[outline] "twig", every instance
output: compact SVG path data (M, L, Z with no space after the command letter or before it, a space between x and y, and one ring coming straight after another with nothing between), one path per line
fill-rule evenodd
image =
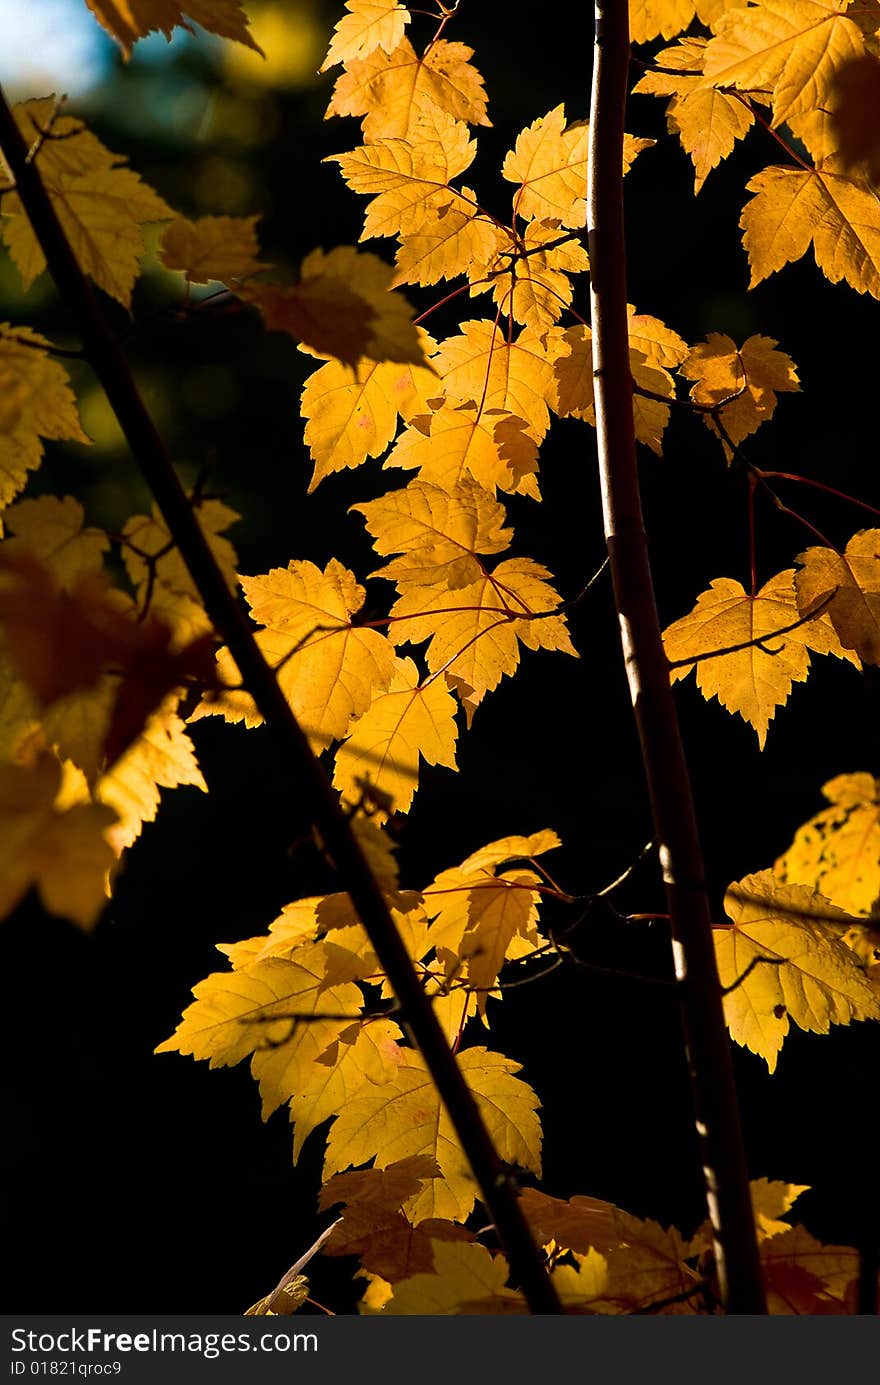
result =
M634 433L628 330L622 179L624 118L629 60L628 7L617 0L596 0L596 28L588 154L588 212L596 419L604 520L627 673L641 744L670 915L673 949L705 1187L724 1307L729 1314L762 1314L766 1311L743 1140L717 968L703 862L689 780L656 607L640 497Z

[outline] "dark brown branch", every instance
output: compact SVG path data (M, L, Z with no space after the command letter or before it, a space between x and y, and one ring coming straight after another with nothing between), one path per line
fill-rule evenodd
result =
M208 616L229 649L262 716L275 735L280 759L292 785L304 801L365 927L447 1111L508 1255L512 1273L534 1313L553 1314L563 1311L517 1200L516 1185L493 1145L474 1098L463 1077L393 921L383 895L329 783L272 672L259 650L247 617L230 590L201 529L164 444L138 392L127 363L109 329L96 296L80 268L4 96L0 90L0 148L61 297L75 320L83 347L204 603Z
M622 179L624 118L629 62L628 11L619 0L598 0L588 155L588 215L596 416L605 529L628 679L640 738L670 916L674 958L697 1127L723 1305L729 1314L766 1313L743 1141L717 969L703 865L692 796L657 613L642 514L635 449L628 333Z

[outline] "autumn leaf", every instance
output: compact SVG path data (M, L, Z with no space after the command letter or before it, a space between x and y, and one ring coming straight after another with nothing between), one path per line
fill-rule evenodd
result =
M301 411L306 421L304 437L315 465L309 493L327 476L335 472L360 465L366 458L379 456L393 439L399 417L407 419L428 409L428 400L440 392L436 373L423 367L391 362L379 363L363 360L352 369L337 361L329 361L309 377L303 390Z
M71 919L85 929L93 927L105 904L105 878L117 860L106 836L117 815L105 805L76 803L69 807L63 804L62 766L53 755L44 753L29 764L0 765L0 919L8 916L32 886L36 886L43 905L49 912Z
M194 221L177 218L164 230L159 250L159 258L167 269L183 272L188 283L205 284L213 280L228 284L249 278L267 267L260 260L256 227L259 217L206 216Z
M8 505L25 485L28 472L39 466L43 455L43 439L71 440L88 444L90 440L81 428L75 400L65 368L48 355L49 341L28 328L0 324L0 509Z
M417 479L401 490L389 492L374 501L353 505L352 510L362 513L379 555L401 554L376 573L403 586L445 586L454 591L478 579L483 569L478 556L499 553L509 547L513 531L505 526L505 507L467 475L450 491Z
M335 115L364 116L362 126L365 139L369 142L391 138L421 142L425 123L431 126L436 109L458 121L487 126L491 124L486 115L486 97L481 76L469 61L474 51L464 44L440 39L430 45L424 55L418 55L404 36L391 54L378 47L367 58L350 62L337 81L325 118Z
M514 254L499 238L495 254L484 263L476 263L469 272L473 292L486 280L484 287L491 288L494 300L503 312L520 323L540 331L554 324L572 301L574 288L569 275L589 269L589 258L585 249L573 238L562 244L566 236L560 234L560 220L553 218L529 221Z
M695 174L695 196L699 192L708 174L731 153L737 140L743 138L754 122L754 117L746 102L732 95L700 84L707 39L687 36L673 47L662 50L656 55L657 70L649 70L633 88L633 92L671 97L666 109L668 128L679 136L682 147L692 160Z
M549 426L549 402L554 399L553 363L560 349L560 334L557 328L542 333L526 327L512 340L506 340L492 321L473 320L461 323L459 334L442 342L432 360L448 399L460 402L478 401L482 409L498 409L525 420L530 434L537 443L542 440Z
M837 634L844 649L851 650L865 663L880 664L880 529L868 529L854 535L843 554L826 547L813 547L800 554L796 560L800 565L795 575L798 605L804 611L823 600L828 600L825 613Z
M658 399L638 392L643 390L655 395L675 396L674 380L665 365L679 361L687 351L685 343L656 319L632 314L630 318L632 333L630 339L630 365L634 387L633 396L633 416L636 437L658 455L662 454L662 437L669 420L670 408ZM563 332L553 365L555 380L553 408L561 417L575 416L595 425L592 334L591 327L578 325Z
M775 1070L778 1054L792 1022L808 1032L827 1033L831 1024L848 1024L854 1019L880 1019L880 1004L855 956L842 940L852 920L809 886L780 883L771 870L745 877L727 890L724 907L734 926L714 928L714 940L720 980L723 989L725 1018L732 1038L766 1060L770 1073Z
M240 580L254 619L264 628L257 633L257 643L276 672L280 686L301 725L319 749L348 733L352 720L366 712L375 693L389 687L396 662L392 646L380 631L355 624L354 617L363 604L365 592L352 573L334 558L323 572L311 562L293 560L284 568ZM231 722L244 720L247 726L261 725L262 717L249 693L241 688L238 670L227 650L221 651L218 662L226 689L204 699L191 719L218 713Z
M880 895L880 782L868 773L841 774L827 782L822 791L830 806L823 809L798 829L790 846L774 865L774 872L783 883L796 883L808 886L848 913L869 915Z
M68 241L83 271L103 290L128 308L144 249L142 227L145 223L173 219L174 213L160 197L124 165L125 159L108 151L79 119L59 115L53 97L24 102L14 108L15 117L26 144L36 150L35 163ZM45 258L16 193L8 192L2 199L3 238L27 290L45 267ZM3 173L0 161L0 189L11 186L11 179Z
M208 788L196 758L195 749L177 710L181 694L172 693L148 718L142 730L129 746L98 779L94 791L94 799L111 807L119 819L109 828L108 839L118 853L131 845L140 833L144 823L155 821L160 803L160 789L171 789L186 785L208 792Z
M809 1190L808 1185L795 1185L761 1178L750 1182L750 1188L757 1233L762 1241L771 1237L789 1232L791 1228L790 1224L779 1219L787 1213L801 1194Z
M407 362L425 366L424 343L412 321L412 309L403 295L391 290L392 270L377 256L342 245L327 253L316 249L302 261L299 284L289 287L269 283L247 286L238 296L258 307L269 330L285 331L314 349L353 366L361 360Z
M767 1294L768 1311L776 1315L839 1315L854 1311L845 1302L858 1274L858 1252L851 1247L821 1244L802 1227L798 1226L763 1243L760 1250Z
M564 105L560 104L521 132L512 151L506 156L502 169L503 178L520 185L514 196L514 215L526 218L555 218L565 227L579 228L586 225L585 191L588 129L585 121L566 126ZM624 135L624 173L628 170L638 153L652 145L653 141Z
M193 987L194 1000L187 1008L173 1035L155 1048L157 1053L176 1051L208 1062L211 1067L235 1065L250 1055L252 1074L261 1086L264 1118L306 1086L312 1075L313 1065L355 1020L363 1006L363 996L356 984L324 985L326 955L322 944L299 948L294 959L267 958L226 972L213 973Z
M395 1284L393 1296L384 1308L385 1315L467 1315L512 1312L520 1314L528 1311L521 1295L505 1286L510 1272L504 1256L491 1254L487 1248L477 1243L432 1240L431 1244L434 1266L433 1271L414 1274Z
M465 187L450 197L439 194L428 194L423 217L409 232L400 232L400 244L396 257L396 269L391 284L416 283L428 286L443 278L453 278L460 274L472 275L474 265L486 265L500 249L512 244L511 237L503 232L489 217L479 211L476 196L472 189Z
M540 498L537 481L538 449L525 420L498 408L479 409L474 403L442 404L431 414L415 416L396 441L383 466L419 470L419 480L451 494L472 479L490 494L496 488L507 492L527 494L536 499Z
M477 212L476 205L450 186L452 180L469 168L477 146L470 138L466 125L441 111L433 111L432 116L432 139L413 144L402 138L390 137L372 142L348 153L328 156L328 161L338 163L345 181L352 190L371 198L365 214L362 240L380 236L405 235L419 230L428 216L449 207L469 218Z
M298 1159L304 1141L313 1130L345 1108L364 1089L380 1084L393 1083L398 1068L404 1060L398 1042L403 1036L399 1027L388 1019L375 1019L366 1024L355 1024L344 1030L314 1061L290 1099L290 1117L294 1125L293 1159Z
M470 688L467 700L470 710L497 686L503 676L514 674L519 662L519 642L531 649L557 650L578 657L568 634L564 614L549 615L562 604L548 580L551 575L545 567L526 558L505 559L491 571L485 570L477 580L461 588L406 586L392 608L389 635L394 644L430 641L425 658L432 675L447 671Z
M347 803L356 803L362 798L364 786L387 796L396 812L407 812L418 784L419 760L456 770L455 748L457 732L454 719L457 705L440 678L430 678L420 685L416 667L411 659L397 659L395 672L388 690L377 695L366 712L355 722L348 737L336 752L333 783ZM386 810L377 810L376 818L385 819Z
M832 284L844 280L859 292L880 298L880 206L870 185L863 179L843 176L832 159L816 170L793 167L767 167L754 176L746 186L755 195L742 212L740 223L750 266L752 287L789 262L801 258L812 244L817 265Z
M687 28L694 16L695 7L703 18L700 5L695 6L695 0L629 0L630 28L633 42L644 43L658 37L670 38Z
M725 578L714 579L709 590L701 594L693 611L665 629L663 637L666 656L676 666L670 671L673 682L696 670L697 686L707 701L714 697L731 712L739 714L754 727L763 750L768 727L777 707L787 702L793 683L807 680L811 652L848 657L831 624L827 610L793 629L786 629L802 618L795 596L794 571L789 569L770 579L753 597L736 580Z
M330 1129L324 1166L325 1177L375 1158L377 1168L411 1155L423 1154L435 1159L443 1177L428 1183L404 1205L404 1211L413 1223L435 1215L463 1221L472 1209L477 1191L475 1181L422 1058L416 1051L405 1050L406 1062L399 1068L394 1083L366 1088L340 1112ZM515 1075L521 1066L497 1052L472 1047L459 1054L457 1060L473 1093L500 1158L540 1174L540 1126L536 1113L537 1099L533 1091Z
M771 90L774 127L783 124L787 119L822 105L835 70L846 62L862 55L864 47L860 28L846 14L850 0L763 0L759 3L732 9L720 16L705 54L705 80L718 87L732 87L745 91Z
M150 516L134 515L124 524L122 532L122 556L129 579L135 587L138 611L147 611L160 619L173 631L175 645L180 646L211 631L213 627L204 609L199 592L158 508L154 505ZM194 515L231 590L237 585L237 554L225 531L239 520L239 514L218 499L206 499L194 505Z
M102 570L104 555L110 545L109 536L102 530L93 526L84 527L85 512L82 505L72 496L59 497L43 495L36 498L19 501L4 512L3 519L8 531L2 550L5 555L20 553L23 549L43 563L61 588L70 589L81 575L98 573Z
M337 22L328 52L320 70L325 71L338 63L347 64L369 57L378 47L388 54L395 52L403 37L405 27L410 21L409 11L394 0L346 0L347 14Z
M85 0L95 17L118 43L128 58L135 41L154 31L161 31L169 41L176 26L191 30L191 20L210 33L236 41L263 55L249 31L248 21L239 0L176 0Z
M730 337L719 333L710 333L705 342L694 347L680 366L681 374L695 383L689 394L696 404L709 408L717 408L724 431L721 435L726 455L731 461L731 450L727 440L737 444L771 417L776 407L777 391L796 391L800 388L796 369L787 354L778 350L774 339L753 335L739 349ZM718 428L710 413L703 413L703 419L709 430L718 433Z

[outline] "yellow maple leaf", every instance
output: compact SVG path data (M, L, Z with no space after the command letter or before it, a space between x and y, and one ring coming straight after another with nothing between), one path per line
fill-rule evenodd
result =
M393 1294L382 1310L386 1316L405 1315L470 1315L512 1312L522 1314L529 1311L522 1295L505 1286L511 1272L504 1256L494 1255L485 1247L475 1242L458 1241L452 1242L433 1239L431 1244L434 1267L432 1271L417 1273L395 1282Z
M105 878L115 863L115 855L106 835L116 816L112 809L103 805L76 803L68 807L63 800L62 766L52 754L42 753L30 764L0 765L0 919L10 914L32 886L36 886L42 903L49 912L71 919L86 929L94 925L105 903Z
M707 39L687 36L674 46L658 53L655 60L660 70L648 71L633 88L634 92L671 97L666 109L669 130L678 134L683 148L693 162L695 174L695 195L699 192L707 176L733 149L737 140L744 137L754 122L753 114L745 102L727 93L700 84Z
M448 198L436 194L426 204L424 214L409 232L401 233L392 286L404 283L432 284L443 278L451 278L464 273L472 274L472 265L486 265L503 245L512 245L511 237L477 209L477 197L472 189L465 187Z
M217 281L227 284L249 278L267 267L260 262L256 227L259 217L206 216L193 221L178 217L165 228L159 248L159 258L167 269L184 272L186 282L200 284Z
M564 227L579 228L586 224L586 171L588 128L585 121L566 126L564 105L560 104L521 132L512 151L506 157L501 171L506 180L519 184L513 200L515 215L527 218L556 218ZM624 135L624 173L628 170L638 153L652 145L655 141Z
M670 408L658 399L638 392L643 390L673 398L675 394L674 380L665 365L683 357L687 349L683 341L656 319L631 313L630 366L634 384L633 413L636 438L658 455L662 454L662 437L670 417ZM554 384L553 409L561 416L575 416L595 425L593 354L591 328L585 325L577 325L562 333L559 349L553 362Z
M850 914L869 915L880 895L880 782L868 773L841 774L826 782L822 791L830 806L823 809L798 829L790 846L774 865L774 871L782 881L807 885Z
M719 414L724 430L731 442L738 443L772 416L777 402L777 391L797 391L800 387L796 370L787 354L778 350L775 340L754 334L739 349L730 337L719 333L710 333L705 343L695 345L680 366L681 374L695 382L689 394L697 404L711 407L720 406ZM704 412L703 419L710 431L717 432L716 424L710 414ZM731 461L731 448L722 434L725 453Z
M439 1166L442 1178L431 1181L404 1204L404 1210L414 1224L427 1216L442 1216L461 1222L473 1208L478 1187L420 1053L405 1049L405 1060L392 1083L364 1088L339 1114L329 1131L323 1177L374 1159L379 1169L409 1155L428 1154ZM499 1053L473 1047L457 1054L457 1061L473 1093L500 1159L540 1174L540 1125L536 1111L539 1102L531 1088L515 1075L521 1066Z
M832 159L821 167L811 171L793 167L767 167L748 182L746 190L756 194L743 210L740 222L751 271L751 288L787 263L803 256L812 244L817 265L833 284L844 280L858 291L880 298L880 205L870 185L863 179L843 176Z
M735 579L714 578L709 590L701 594L693 611L668 627L662 636L668 660L681 665L670 670L673 681L684 677L695 668L697 684L706 700L716 697L730 712L739 714L754 727L762 750L766 740L767 729L777 707L787 702L793 683L807 680L811 652L847 657L825 611L784 634L777 633L800 618L794 587L794 571L789 569L773 577L752 597ZM691 662L696 657L742 645L747 646Z
M428 400L440 393L436 373L423 367L393 362L379 363L363 360L352 369L337 361L328 361L307 379L302 395L301 412L306 421L304 436L315 464L309 494L327 476L337 471L358 466L368 457L378 457L393 439L399 416L406 420L428 409Z
M855 1247L823 1245L799 1225L762 1243L760 1248L761 1262L766 1284L768 1312L775 1315L835 1315L851 1314L854 1310L849 1301L854 1282L858 1275L859 1255Z
M351 721L366 712L376 691L389 687L395 664L394 649L381 632L354 624L353 618L362 606L365 592L349 570L333 559L323 572L309 561L291 560L287 567L240 580L255 620L265 628L256 634L258 645L277 673L279 684L303 728L319 750L348 732ZM218 657L226 689L204 699L190 720L217 713L232 722L244 720L247 726L259 725L263 720L250 695L238 686L241 676L225 648Z
M58 116L54 98L27 101L15 107L14 114L26 144L36 149L35 162L73 252L82 268L104 291L128 308L144 249L142 224L174 218L168 205L130 169L124 166L124 158L110 152L75 118ZM45 267L45 258L16 193L12 192L2 198L3 238L27 289ZM12 185L0 162L0 188Z
M322 72L339 63L346 64L367 58L378 47L388 54L392 54L399 45L410 18L409 11L394 0L345 0L348 13L337 22L326 57L321 67Z
M300 283L291 287L271 283L250 285L239 293L244 300L258 306L269 330L285 331L316 350L354 366L360 360L407 362L425 366L424 343L412 321L412 309L403 295L391 290L392 269L377 256L342 245L327 253L315 249L300 265Z
M293 1094L290 1101L290 1118L294 1125L293 1159L297 1161L305 1139L317 1127L343 1109L368 1085L391 1083L403 1059L403 1050L397 1046L403 1034L397 1025L387 1019L374 1019L366 1023L350 1026L315 1060L303 1083Z
M325 985L326 951L320 943L298 949L294 959L270 958L249 962L232 971L213 973L193 987L194 1000L187 1008L173 1035L156 1047L155 1053L176 1051L208 1062L211 1067L232 1066L251 1055L251 1070L261 1089L264 1119L308 1082L312 1065L356 1019L363 1005L363 995L355 984Z
M827 1033L831 1024L848 1024L854 1019L880 1019L880 1003L856 957L842 940L852 920L809 886L782 883L768 870L747 877L729 887L723 906L734 925L714 928L715 950L721 984L727 991L723 1001L726 1022L732 1038L766 1060L770 1072L774 1072L780 1048L792 1022L808 1032Z
M796 560L800 565L795 577L798 605L803 612L830 596L825 613L846 650L852 650L865 663L880 663L880 529L868 529L854 535L843 554L826 547L813 547L800 554Z
M42 439L72 440L88 444L90 440L81 428L74 397L66 370L47 354L48 340L28 328L0 324L0 508L7 506L26 483L28 472L39 466L43 455Z
M371 198L366 211L361 240L379 236L404 235L421 229L426 218L448 207L469 218L477 212L476 203L450 187L451 181L470 166L477 146L470 138L466 124L437 110L433 114L433 139L414 144L400 137L376 140L348 153L328 156L326 161L338 163L348 187Z
M248 20L238 0L85 0L95 17L119 44L127 57L136 41L154 31L160 31L170 40L173 28L180 26L191 31L191 20L209 32L241 43L263 55L249 31Z
M82 505L70 495L62 498L44 494L37 498L20 501L4 512L2 519L10 532L3 545L3 552L8 554L26 550L39 559L49 570L60 587L68 589L81 575L100 572L103 565L103 555L110 546L109 536L97 527L83 527L84 513Z
M578 657L569 637L564 615L542 617L562 604L547 580L551 575L547 569L527 558L507 559L469 585L453 590L446 587L407 586L392 608L389 635L395 644L430 640L425 659L433 675L448 671L457 681L467 683L469 711L481 701L486 692L495 689L503 676L514 673L519 661L518 640L531 649L559 650Z
M122 529L122 555L128 576L136 589L139 611L148 610L172 629L178 646L206 633L213 628L203 606L199 592L158 508L154 505L150 516L133 515ZM207 499L194 506L194 513L230 588L237 586L237 555L234 547L224 532L240 518L239 514L219 500Z
M522 493L540 499L537 480L538 447L529 433L527 422L499 408L479 409L474 401L466 404L443 404L431 414L414 416L409 427L401 433L384 463L384 467L418 468L422 482L451 493L472 478L488 493L497 488L510 493Z
M511 544L512 530L505 527L505 509L491 494L466 475L450 492L417 479L401 490L390 492L373 501L354 505L350 508L363 514L377 552L382 556L402 554L375 573L401 584L423 586L446 585L450 590L466 586L481 576L482 566L477 556L502 552Z
M451 883L454 872L444 872L425 893L425 906L428 914L437 913L429 934L434 947L454 955L456 975L461 972L469 988L476 990L479 1009L482 1014L502 966L508 957L522 954L521 938L533 948L541 943L536 928L540 895L534 887L541 884L541 877L531 870L513 869L483 878L459 874L456 884Z
M193 745L177 712L181 694L175 692L148 719L141 733L132 744L97 781L94 792L95 799L110 806L119 818L108 831L108 838L118 854L136 840L144 823L155 820L160 802L160 788L168 789L186 785L206 791L208 787L200 770Z
M796 1185L760 1178L750 1182L750 1190L757 1231L760 1239L764 1240L791 1230L791 1225L778 1219L789 1210L800 1195L809 1190L809 1185Z
M629 0L630 29L633 42L644 43L658 37L670 38L687 28L694 16L695 6L694 0Z
M475 320L461 323L459 335L445 339L432 359L448 399L460 402L479 401L482 409L500 409L526 421L531 435L537 443L543 439L550 422L548 403L555 397L553 363L560 348L561 333L557 327L541 333L527 327L509 342L492 321Z
M482 77L469 61L474 51L464 44L440 39L429 46L424 55L418 55L404 36L393 52L387 53L379 46L366 58L350 63L337 81L325 118L335 115L364 116L362 126L365 139L370 142L387 138L421 140L425 119L430 124L435 109L466 123L489 126Z
M522 252L514 259L510 244L505 245L500 239L495 253L486 263L476 263L469 272L473 293L491 287L494 300L504 313L520 323L540 331L554 324L572 300L574 288L569 275L589 270L589 258L585 249L573 239L562 245L559 219L546 218L528 222L516 249Z
M407 812L417 787L420 757L430 764L456 770L455 751L456 740L455 701L440 678L431 678L420 686L417 669L411 659L398 659L389 689L375 696L368 710L354 722L350 735L337 750L333 783L347 801L353 804L361 800L365 786L387 797L397 812ZM377 809L375 818L384 820L388 812Z
M706 48L704 80L718 87L731 87L746 91L771 90L774 126L822 105L835 70L848 60L861 56L865 48L859 27L846 14L850 0L765 0L726 12L716 20L715 35Z

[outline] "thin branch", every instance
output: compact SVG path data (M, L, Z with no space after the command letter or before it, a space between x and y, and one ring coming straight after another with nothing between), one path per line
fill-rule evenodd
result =
M669 909L673 949L705 1191L724 1306L729 1314L762 1314L766 1312L744 1145L717 968L703 863L690 784L657 612L642 512L634 434L628 325L622 177L624 125L629 65L628 7L617 0L595 0L596 26L588 152L588 212L595 403L603 514L628 681L640 739Z
M309 812L365 927L446 1109L507 1251L513 1275L534 1313L558 1314L562 1309L520 1206L512 1174L495 1149L479 1109L424 991L381 889L327 779L255 639L247 617L229 589L153 421L146 408L91 287L79 265L35 165L28 163L28 152L4 94L0 90L0 147L27 215L65 305L74 316L85 351L200 594L207 613L235 661L265 721L275 733L281 764Z

